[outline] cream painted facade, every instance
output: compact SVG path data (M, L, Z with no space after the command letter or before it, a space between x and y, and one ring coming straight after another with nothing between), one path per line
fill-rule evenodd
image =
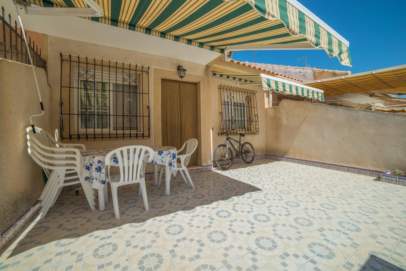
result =
M199 160L201 165L207 165L211 163L212 145L216 146L223 141L224 137L217 135L220 121L220 106L218 86L221 84L233 86L239 86L235 82L227 80L220 80L209 75L210 69L208 65L203 65L160 56L150 55L133 51L120 49L53 37L48 37L48 81L52 90L51 96L52 102L51 114L52 118L52 130L59 128L59 116L60 109L59 104L60 72L60 53L92 58L108 60L141 65L150 67L150 83L151 133L150 139L120 139L80 140L80 143L84 144L90 149L108 149L131 144L142 144L154 147L162 146L161 117L161 84L163 79L178 80L197 83L199 92L199 106L198 110L199 122L199 131L200 155ZM261 127L257 135L250 135L245 138L254 145L258 154L265 154L265 111L263 91L257 87L247 87L256 93L259 122ZM186 77L181 80L178 76L176 71L177 65L183 65L187 70Z

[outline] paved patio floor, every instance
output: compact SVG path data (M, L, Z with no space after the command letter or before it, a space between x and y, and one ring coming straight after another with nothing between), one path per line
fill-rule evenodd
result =
M104 212L90 212L81 196L77 196L71 191L65 191L47 217L34 228L9 260L0 264L0 270L206 270L368 270L397 270L395 266L406 270L406 187L373 181L372 177L286 162L265 162L224 172L197 172L192 175L197 188L193 192L179 179L173 189L173 195L168 197L163 195L162 187L149 186L151 212L145 213L142 209L142 201L137 195L137 188L119 191L122 221L115 221L111 206Z

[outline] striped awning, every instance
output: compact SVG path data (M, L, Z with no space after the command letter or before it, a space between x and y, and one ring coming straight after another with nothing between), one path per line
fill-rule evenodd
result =
M225 51L240 48L267 48L272 47L307 48L311 47L324 49L329 56L337 57L343 65L351 65L348 42L322 21L295 0L96 0L104 12L104 17L93 18L91 20L168 39L224 53ZM84 0L33 0L34 3L44 6L65 7L85 7Z
M323 88L327 97L342 95L348 93L406 93L406 65L402 65L393 67L377 70L344 76L329 78L307 83L310 87Z
M262 81L262 85L264 90L271 91L279 94L288 95L298 96L309 99L316 100L323 102L324 100L324 94L323 90L307 86L291 81L286 80L281 78L270 76L263 74L261 74Z

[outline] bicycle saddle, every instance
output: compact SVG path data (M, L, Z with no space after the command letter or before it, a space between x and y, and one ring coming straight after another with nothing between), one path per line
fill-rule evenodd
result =
M242 137L246 136L244 135L246 134L240 133L238 134Z

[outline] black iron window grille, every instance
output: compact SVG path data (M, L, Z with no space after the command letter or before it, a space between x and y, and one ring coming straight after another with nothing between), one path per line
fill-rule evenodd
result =
M62 138L69 139L123 138L148 138L150 134L149 67L76 56L66 55L61 54L60 105L60 133Z
M22 30L17 26L17 22L15 20L13 21L9 13L6 19L5 11L4 7L1 7L0 20L0 57L28 64L30 64L27 50L22 34ZM39 67L46 68L46 62L41 56L41 49L33 42L29 36L27 36L29 46L31 54L33 60L33 64Z
M219 88L221 105L220 120L221 118L219 134L223 135L226 134L237 134L241 133L248 134L257 134L259 131L259 124L258 119L256 95L254 91L230 86L221 85Z

